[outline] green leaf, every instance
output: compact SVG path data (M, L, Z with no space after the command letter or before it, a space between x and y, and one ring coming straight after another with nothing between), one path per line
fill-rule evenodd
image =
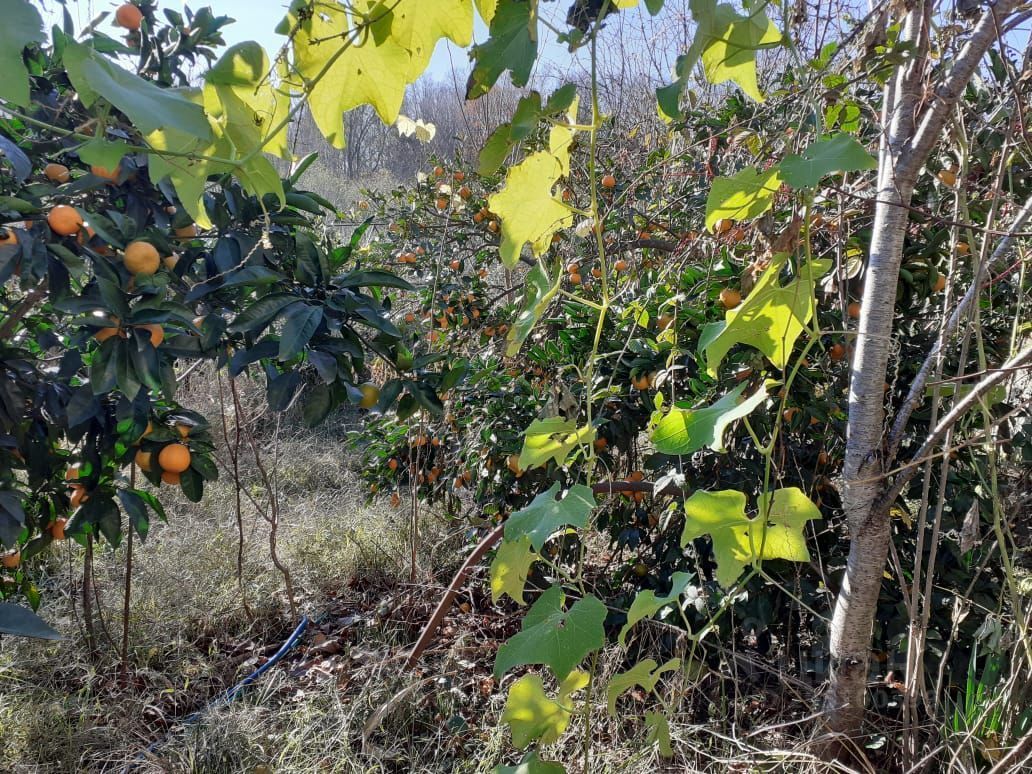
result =
M0 634L51 640L61 640L61 635L30 610L21 606L6 602L0 602Z
M0 490L0 544L9 548L16 544L18 537L25 525L25 514L22 504L22 498L19 492L12 490Z
M682 547L692 540L707 534L711 537L714 557L717 563L716 580L725 587L731 586L747 566L763 559L783 559L791 561L809 561L809 556L803 532L806 522L821 518L820 511L800 489L794 487L774 491L772 500L766 493L759 498L760 516L751 520L745 513L746 497L743 493L732 490L713 492L697 491L684 503L686 520L681 539Z
M322 381L308 387L306 399L302 407L302 417L306 427L315 427L323 421L333 407L333 395L329 386Z
M416 288L405 280L389 272L381 270L357 270L335 277L334 285L341 288L352 287L389 287L412 291Z
M675 63L674 72L675 79L672 83L655 89L659 116L667 122L683 118L680 106L680 99L694 63L687 55L679 55Z
M591 488L583 485L574 485L563 499L557 501L556 496L560 493L560 483L556 480L548 490L537 495L531 503L511 516L506 523L504 533L506 540L514 541L525 535L529 536L532 545L535 551L539 551L551 535L564 526L584 527L592 511L596 506Z
M87 164L96 165L113 172L117 170L123 157L131 151L127 143L120 141L110 141L99 139L94 139L79 147L77 152L81 160Z
M630 670L616 674L611 678L606 691L608 712L612 716L616 716L616 701L621 694L635 686L640 686L647 692L652 692L663 674L680 668L680 658L674 658L669 660L661 666L657 667L657 662L650 658L639 662Z
M512 766L496 766L494 774L566 774L566 770L562 764L556 762L542 761L535 750L525 755L518 765ZM477 0L482 4L493 0Z
M787 253L774 255L769 266L741 305L726 312L725 321L706 325L699 336L699 350L704 353L708 373L715 377L722 361L731 347L738 343L745 343L759 350L779 369L785 369L794 344L814 314L815 306L814 291L816 280L831 268L832 260L818 259L802 266L795 278L783 286L778 284L779 275L788 259Z
M544 314L552 300L560 289L561 277L557 271L554 278L550 277L540 265L534 265L524 279L525 289L523 307L508 334L506 354L510 358L518 353L523 343L530 334L537 322Z
M526 470L546 464L550 459L560 466L565 465L570 453L580 445L593 443L595 436L595 429L589 425L577 428L576 423L554 417L541 420L535 420L524 433L524 443L519 459L519 467Z
M783 37L776 27L767 17L763 7L746 11L746 15L740 15L733 5L724 3L717 4L716 0L691 0L690 5L697 28L687 57L693 64L701 58L706 78L710 83L719 84L730 80L738 84L749 97L758 102L765 100L757 84L756 51L778 45Z
M290 158L286 120L290 106L288 96L273 89L269 75L271 64L263 48L257 42L249 41L229 47L206 74L205 103L208 114L223 123L225 134L242 156L264 143L264 150L282 158Z
M670 733L669 722L665 715L656 711L647 711L645 717L645 723L648 730L646 741L650 744L657 744L661 756L669 758L673 756Z
M142 540L146 540L149 529L149 516L145 500L134 490L118 489L117 494L122 506L128 517L130 524Z
M804 151L802 155L790 155L785 157L780 164L781 176L786 183L794 188L808 188L816 186L823 177L829 174L877 168L877 162L854 137L847 134L838 134L812 143Z
M288 293L273 293L260 298L239 314L227 328L228 332L237 333L248 332L258 334L268 326L280 313L283 309L299 300L298 296Z
M763 403L767 396L766 384L762 386L752 395L745 399L741 397L749 385L743 383L711 405L696 409L683 409L675 406L655 424L650 437L658 452L673 455L688 455L706 447L718 452L726 451L723 439L727 426L750 413Z
M527 674L511 685L501 720L510 725L514 745L522 750L535 740L542 745L550 744L558 740L569 724L572 712L568 706L569 698L573 693L586 687L591 677L583 671L573 671L562 682L557 700L550 699L545 692L541 676L536 674Z
M720 219L747 220L757 217L772 207L774 194L778 191L782 183L777 166L763 172L750 165L731 177L716 177L707 196L705 227L711 231Z
M86 45L69 41L63 56L68 75L83 104L89 108L101 96L124 113L142 133L146 134L168 127L202 139L211 138L211 130L203 110L176 90L163 88L121 68Z
M639 621L654 614L664 607L676 601L683 593L689 582L691 576L684 572L675 572L671 579L671 589L665 596L659 596L651 589L638 591L627 614L627 621L619 633L618 640L621 646L626 646L626 637L631 628Z
M536 6L527 0L497 0L490 24L488 41L474 47L471 54L475 64L468 81L466 99L473 100L487 93L505 70L511 70L511 81L516 86L525 86L529 79L532 68L537 59L537 20L534 11Z
M511 270L519 261L522 248L529 242L534 256L540 256L550 247L552 235L573 223L573 215L569 207L553 194L553 188L563 172L562 162L549 152L538 151L508 170L504 189L488 197L489 209L498 215L501 223L501 241L499 255L504 265Z
M503 540L490 567L490 584L493 603L497 603L503 594L507 594L520 605L525 605L524 590L530 567L540 557L531 547L529 535L523 535L514 540Z
M280 338L278 357L280 361L288 360L301 352L311 339L323 318L323 311L321 307L302 303L298 303L286 312L283 327Z
M4 4L3 22L0 26L0 98L15 105L23 107L28 106L30 100L29 77L21 54L27 45L44 41L43 22L39 11L30 3L25 0L12 0Z
M577 601L568 611L564 610L565 596L560 586L552 586L542 594L527 613L520 632L501 645L497 654L494 673L497 678L516 666L535 664L546 664L561 681L590 653L603 647L605 640L603 625L607 612L605 605L591 594Z

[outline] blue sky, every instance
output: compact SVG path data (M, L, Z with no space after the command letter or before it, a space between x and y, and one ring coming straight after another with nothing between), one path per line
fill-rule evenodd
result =
M218 14L232 17L236 21L225 29L225 38L229 45L248 40L258 41L272 55L282 44L283 38L273 33L276 26L285 13L290 0L194 0L187 4L193 9L209 6ZM438 44L426 76L436 79L449 79L454 71L462 81L468 72L468 52L444 40ZM68 7L79 30L103 11L113 12L119 3L112 0L68 0ZM542 28L542 48L545 59L558 60L565 49L554 42L554 34ZM50 24L60 20L61 7L57 0L41 0L45 19ZM487 36L487 29L478 16L475 22L474 39L482 42ZM184 4L181 0L161 0L160 7L182 11ZM419 0L424 3L436 0Z

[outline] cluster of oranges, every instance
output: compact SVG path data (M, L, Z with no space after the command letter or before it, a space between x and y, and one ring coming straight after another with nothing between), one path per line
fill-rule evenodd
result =
M181 473L190 468L192 456L189 448L184 441L188 438L191 428L185 424L177 423L175 429L183 441L173 441L162 446L157 453L140 449L136 453L134 461L141 470L148 472L160 471L162 482L172 485L179 485ZM137 443L147 437L153 430L153 424L149 422L147 427Z

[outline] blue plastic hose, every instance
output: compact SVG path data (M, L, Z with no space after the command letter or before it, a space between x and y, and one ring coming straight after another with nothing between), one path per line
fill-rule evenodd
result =
M204 707L188 716L181 721L181 725L190 725L201 719L207 712L216 707L230 702L265 673L270 668L283 658L286 654L298 641L309 625L309 616L303 616L298 625L292 633L271 658L242 680L218 696L208 702ZM160 747L168 737L167 733L139 753L132 762L122 769L122 774L126 774L134 769L139 761Z

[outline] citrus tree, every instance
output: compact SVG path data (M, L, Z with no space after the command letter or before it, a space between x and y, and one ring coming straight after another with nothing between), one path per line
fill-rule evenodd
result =
M850 754L863 719L872 637L906 657L906 711L916 718L932 603L932 588L946 500L975 508L974 481L991 508L996 550L1006 559L989 586L1009 590L1007 619L1024 621L1001 519L994 429L1016 412L993 391L1028 362L1010 313L1021 293L992 278L1029 215L1027 149L1001 105L1020 111L1013 62L1000 55L990 62L995 79L971 82L990 45L1010 31L1016 3L1000 0L966 30L935 39L949 65L931 70L931 7L904 8L900 25L879 18L850 79L839 65L854 39L826 45L807 61L791 28L773 7L692 2L695 38L655 100L674 142L628 166L619 152L622 129L605 115L596 70L607 16L638 5L636 0L573 4L560 38L593 65L589 84L528 93L478 152L477 171L439 164L417 184L365 202L386 225L334 245L310 225L336 208L300 186L304 161L284 180L268 156L290 158L285 129L304 105L328 142L343 143L342 115L365 104L390 124L440 38L469 46L475 10L489 27L487 41L472 47L467 98L481 98L503 77L526 87L547 20L534 0L297 2L277 28L285 44L272 58L254 42L216 53L224 20L204 10L186 19L144 3L119 8L124 43L92 28L78 39L68 25L45 38L32 5L15 2L3 82L8 237L2 250L4 378L2 516L7 592L35 593L19 563L61 535L119 541L123 518L141 535L160 500L135 484L134 464L152 484L177 484L192 498L215 473L205 419L175 402L176 364L207 357L232 374L261 369L274 411L301 400L310 423L349 401L377 413L358 434L371 493L438 501L499 541L491 566L492 594L529 607L521 631L498 649L495 674L542 665L509 684L504 716L518 749L533 747L515 771L561 771L539 753L583 717L586 769L590 768L590 712L600 651L611 636L624 648L649 620L672 619L688 647L662 664L644 657L605 685L609 711L635 686L653 698L642 720L663 755L672 753L664 675L695 668L710 637L735 635L728 611L745 612L761 635L784 620L773 605L799 609L830 644L826 755ZM949 438L974 407L973 429L988 439L963 467L949 468ZM795 63L761 89L764 51L786 51ZM588 535L606 533L612 560L600 572ZM702 105L693 89L695 72L726 91ZM968 319L978 344L949 355L952 337ZM917 528L893 541L894 516L917 509ZM184 75L184 60L207 62L199 86ZM899 588L882 588L890 544ZM969 556L947 584L959 590L972 567ZM972 127L950 116L967 111L993 118ZM978 376L947 391L943 375ZM915 563L916 576L905 578L899 556ZM945 441L942 467L927 462ZM371 355L377 384L365 383Z

